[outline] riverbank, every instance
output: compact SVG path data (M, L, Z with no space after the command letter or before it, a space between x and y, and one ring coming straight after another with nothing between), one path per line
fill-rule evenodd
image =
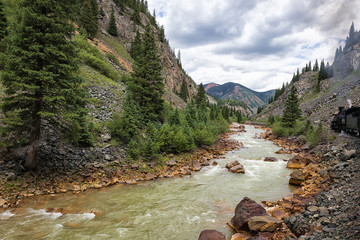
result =
M185 153L177 155L170 154L163 157L157 161L150 162L138 161L128 165L117 164L108 165L106 166L102 164L90 165L78 171L69 171L65 174L57 172L56 169L49 170L45 172L29 172L25 173L20 176L8 177L0 182L0 212L10 208L15 208L21 205L21 202L25 199L47 198L52 199L60 194L71 193L77 194L88 189L97 189L116 184L136 184L140 181L147 181L162 178L169 178L177 176L191 175L191 171L200 171L202 167L210 165L209 161L215 158L219 158L227 152L243 146L229 137L233 132L229 132L222 135L216 143L209 147L201 148L189 153Z
M358 187L360 183L360 163L359 154L360 148L359 139L348 136L344 138L341 137L330 144L318 145L315 149L310 150L307 145L295 138L290 139L280 138L276 138L269 129L264 128L266 131L261 137L273 142L283 148L277 153L289 153L295 155L288 163L287 167L295 169L291 176L290 182L300 185L293 195L274 202L263 201L267 214L282 221L280 227L274 232L257 232L241 231L233 236L231 240L249 239L253 237L257 239L296 239L300 237L303 239L360 239L360 208L358 205L360 198L360 192Z

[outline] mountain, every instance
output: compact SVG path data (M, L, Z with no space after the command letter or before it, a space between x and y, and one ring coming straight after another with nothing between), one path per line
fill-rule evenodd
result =
M313 123L322 122L323 126L329 127L334 114L338 113L338 107L344 106L347 107L351 105L360 106L360 49L360 32L358 31L353 33L352 38L348 37L344 49L340 46L336 51L333 64L327 68L333 71L333 76L321 81L318 86L318 71L309 71L301 74L298 81L293 82L286 87L284 93L274 102L269 105L256 117L260 119L267 119L270 115L277 116L281 116L285 107L285 103L291 87L293 84L297 88L300 101L300 107L304 116Z
M231 99L243 102L251 108L256 108L267 104L270 97L274 96L275 90L271 90L264 92L258 92L250 89L240 84L236 83L229 82L221 85L214 83L205 84L204 87L206 93L217 98L225 100L227 99Z

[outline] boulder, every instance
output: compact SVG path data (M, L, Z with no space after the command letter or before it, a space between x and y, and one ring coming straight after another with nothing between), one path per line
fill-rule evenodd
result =
M237 161L233 161L233 162L226 164L225 168L226 167L228 169L230 169L234 167L235 166L236 166L241 164Z
M298 169L294 171L290 174L290 177L289 184L299 186L305 181L305 176L301 170Z
M288 217L289 217L289 213L284 210L285 209L280 208L276 208L270 211L271 216L276 218L280 220L282 220Z
M231 223L235 230L238 231L242 228L243 228L250 218L256 216L262 216L267 215L265 209L254 201L247 197L244 197L236 207L235 212L235 216L231 219Z
M217 166L218 164L218 162L214 161L212 164L212 166Z
M200 171L202 167L201 166L199 162L194 162L192 165L191 170L194 171Z
M277 160L277 158L273 157L265 157L264 161L267 162L276 162Z
M279 154L286 154L285 150L282 148L281 149L274 153Z
M274 232L277 228L281 226L282 222L276 218L266 215L262 216L257 216L251 217L248 221L248 226L251 231L270 232Z
M243 233L237 233L233 235L232 236L230 240L246 240L250 238L252 236L241 234Z
M184 175L191 175L192 174L190 170L187 168L182 168L181 170L181 174Z
M169 166L173 166L177 165L177 163L176 159L173 159L169 160L166 164Z
M240 173L245 174L245 170L243 166L244 165L238 164L240 165L237 165L229 169L230 172L235 173Z
M3 198L0 197L0 207L2 207L6 202Z
M225 235L220 232L216 230L205 230L203 231L202 231L198 239L199 240L226 240L226 239Z
M308 158L303 158L299 156L295 156L289 160L287 164L287 168L294 169L300 169L305 167L310 161Z

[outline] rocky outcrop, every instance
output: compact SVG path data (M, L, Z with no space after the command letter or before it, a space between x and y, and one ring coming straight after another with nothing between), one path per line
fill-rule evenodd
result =
M245 227L246 229L247 225L246 225L251 217L258 216L262 216L267 215L265 209L254 201L247 197L244 197L236 207L235 212L235 216L231 219L231 223L235 230L239 231Z
M225 235L220 232L216 230L205 230L203 231L202 231L198 239L199 240L226 240L226 239Z
M272 217L268 215L263 215L265 216L257 216L251 217L248 221L248 226L251 231L269 232L273 232L278 228L281 226L282 222L276 218Z

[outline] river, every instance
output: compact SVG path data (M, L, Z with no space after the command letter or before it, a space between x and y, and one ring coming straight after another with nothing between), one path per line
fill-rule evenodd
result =
M201 231L205 229L216 229L226 234L228 238L232 235L232 230L226 224L233 216L236 205L246 196L256 201L267 200L271 201L280 199L285 196L290 195L293 189L288 185L290 171L286 167L286 163L283 159L288 160L291 155L280 155L275 153L279 148L271 142L263 139L254 139L255 135L264 131L250 126L246 126L246 133L236 133L230 137L244 143L244 148L229 152L225 155L225 159L215 159L219 165L206 167L190 176L144 182L134 185L118 185L97 190L91 190L78 194L66 194L49 201L26 201L21 209L11 210L0 214L0 239L115 239L138 240L187 239L192 240L197 239ZM237 159L246 169L246 174L236 174L228 172L224 165ZM52 208L64 208L72 214L47 213L45 209ZM263 158L272 156L277 157L278 162L264 162Z

